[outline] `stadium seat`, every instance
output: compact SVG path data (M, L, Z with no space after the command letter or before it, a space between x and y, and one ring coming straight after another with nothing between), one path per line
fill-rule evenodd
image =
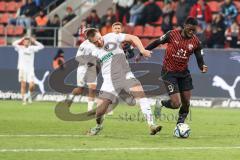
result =
M0 37L0 46L5 46L6 44L6 42L4 38Z
M7 2L6 9L9 13L10 12L16 12L17 10L16 2L13 1L8 3Z
M134 28L133 35L138 36L142 36L143 34L143 26L135 26Z
M17 36L19 36L23 35L24 31L24 28L21 26L16 26L15 29L15 33L13 33Z
M7 35L10 36L14 36L15 34L15 27L12 25L8 25L7 28Z
M124 27L124 32L128 34L132 34L134 27L132 26L127 25L125 26Z
M143 36L146 37L152 37L154 33L154 27L152 26L146 26L144 29Z
M159 27L155 27L154 33L153 36L155 37L159 37L163 35L164 34L160 26Z
M6 3L4 1L0 1L0 12L5 12L6 10L6 6L5 8L6 4L5 6Z
M147 38L142 38L141 41L144 47L145 47L149 44L150 40Z
M219 12L220 10L220 3L216 1L211 1L207 3L209 6L212 12Z
M2 25L0 25L0 36L6 35L5 34L5 27Z
M0 20L0 24L7 24L8 23L9 15L8 13L5 13L1 15Z

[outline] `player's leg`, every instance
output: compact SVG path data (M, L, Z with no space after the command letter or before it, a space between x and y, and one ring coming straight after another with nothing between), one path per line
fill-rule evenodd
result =
M92 110L95 102L95 100L96 92L95 94L96 88L96 84L88 84L89 91L88 94L88 111Z
M27 79L26 74L23 70L19 70L18 76L18 80L20 83L20 90L22 98L23 104L24 106L27 102L26 99L27 101L26 90L27 84L26 83Z
M179 117L177 123L184 123L185 120L189 112L190 103L191 95L191 91L193 88L192 79L189 71L188 70L183 73L183 77L179 79L179 88L181 96L182 104L182 105L179 111Z
M181 92L181 95L182 105L179 111L179 117L177 123L184 123L185 119L186 119L189 112L190 103L191 95L191 91L185 91Z
M32 103L32 95L35 88L35 82L34 84L35 75L33 70L31 71L29 71L25 74L27 74L27 81L29 85L28 96L28 102L31 103Z
M176 109L180 108L182 104L181 99L180 93L176 93L169 95L170 99L168 100L162 100L161 103L164 107L172 109Z
M27 101L26 90L26 84L27 86L26 81L22 81L20 82L21 86L21 93L23 104L25 105Z
M154 118L152 112L151 105L149 101L145 96L144 90L143 89L141 85L139 84L136 85L130 88L130 90L131 94L135 97L133 98L139 99L139 102L141 110L146 119L151 131L150 135L154 135L160 131L162 127L158 125L157 126L154 122Z
M28 100L29 103L32 103L32 94L35 88L35 83L33 81L29 83L29 87Z
M96 115L96 127L90 129L89 133L87 134L90 135L96 135L103 129L103 125L104 115L105 114L107 110L109 105L112 103L111 100L103 98L99 98L97 102Z

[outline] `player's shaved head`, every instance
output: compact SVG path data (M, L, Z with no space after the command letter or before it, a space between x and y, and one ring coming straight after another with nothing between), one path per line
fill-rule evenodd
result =
M198 25L198 21L193 17L188 17L185 22L185 25L189 24L192 25Z
M87 39L96 46L99 47L103 47L104 44L103 39L100 33L97 29L93 28L91 28L87 31L86 35Z
M93 28L89 28L88 30L87 28L86 35L87 39L93 38L98 32L99 34L99 31L97 29Z

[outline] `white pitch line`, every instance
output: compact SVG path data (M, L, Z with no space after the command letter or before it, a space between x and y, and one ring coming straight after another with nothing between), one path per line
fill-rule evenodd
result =
M27 149L0 149L0 153L7 152L80 152L84 151L93 152L112 151L151 151L175 151L194 150L223 150L236 149L240 149L240 146L227 146L223 147L175 147L149 148L136 147L132 148L131 147L127 148L68 148L56 149L52 148L40 149L35 149L31 148Z

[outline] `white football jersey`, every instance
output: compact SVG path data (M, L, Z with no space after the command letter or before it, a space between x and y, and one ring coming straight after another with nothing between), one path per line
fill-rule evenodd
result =
M34 69L34 59L35 53L44 48L44 46L39 42L35 41L35 45L31 45L27 48L24 46L19 44L21 40L20 40L13 42L13 45L15 49L18 53L18 67L16 67L20 70L29 71L33 71Z
M116 75L116 79L117 78L117 74L122 73L126 73L130 71L130 68L125 56L125 54L121 46L121 44L125 39L125 34L122 33L118 34L114 33L110 33L103 36L104 43L104 47L100 48L99 48L95 46L95 48L93 52L93 56L94 55L97 57L101 64L101 69L104 80L106 78L112 78L113 74Z

